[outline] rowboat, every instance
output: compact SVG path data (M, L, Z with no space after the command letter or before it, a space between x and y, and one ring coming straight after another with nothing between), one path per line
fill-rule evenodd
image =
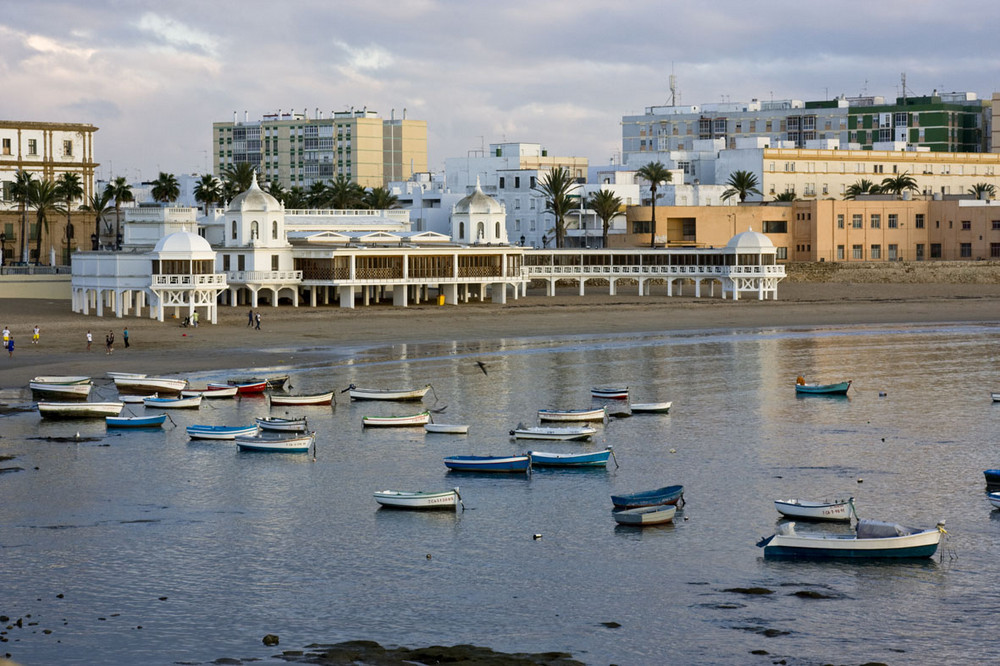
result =
M205 398L215 399L224 398L231 398L237 395L237 387L225 385L216 385L214 386L207 386L204 388L191 388L181 391L181 397L192 397L201 396Z
M90 384L92 379L88 376L36 376L30 380L31 383L54 384L72 385L77 384Z
M934 554L945 531L943 520L933 529L908 528L897 524L870 520L860 520L854 534L837 535L829 534L796 534L794 527L795 523L791 522L780 526L775 534L760 541L757 545L763 547L765 558L829 559L834 558L859 559L888 558L929 558Z
M289 375L283 375L263 378L257 377L243 377L231 378L227 380L227 384L236 386L243 385L254 385L263 382L267 389L282 389L289 378Z
M199 408L202 400L201 396L193 397L167 398L156 397L154 398L144 398L143 403L145 407L174 409L183 408Z
M330 405L334 398L334 391L329 392L309 395L286 395L270 394L270 404L274 406L301 406L324 405Z
M596 429L590 426L566 427L530 427L519 425L518 427L510 431L510 435L517 439L560 440L566 441L577 440L588 440L597 432Z
M984 471L985 480L988 487L996 486L1000 486L1000 469L989 469Z
M362 421L363 427L405 427L422 426L429 423L430 419L430 411L424 411L416 414L401 416L363 416Z
M124 395L120 395L119 398L122 402L130 404L142 404L146 398L154 398L158 397L158 394L154 393L147 395L132 395L128 394Z
M461 501L458 487L451 490L440 492L410 491L388 490L378 491L373 494L375 500L384 507L406 509L439 510L455 510Z
M610 496L616 509L626 509L667 504L683 504L683 485L673 485L656 489L628 494Z
M993 392L992 391L991 396L993 402L1000 402L1000 392Z
M92 383L71 383L67 384L57 383L49 383L32 380L29 384L29 388L35 393L45 396L60 397L66 399L76 399L83 400L88 397L93 387Z
M156 392L160 394L179 394L181 390L187 387L187 380L161 377L115 377L114 381L119 393L149 393Z
M595 409L574 409L568 410L542 409L538 410L539 419L543 421L603 421L607 415L607 411L605 407Z
M852 380L830 384L806 384L800 376L796 381L795 388L796 393L805 394L830 395L845 395L852 384Z
M249 426L198 425L191 425L186 428L186 432L191 439L233 440L238 436L248 436L256 434L258 430L257 425Z
M631 403L630 408L633 413L668 413L672 405L672 402L667 401L665 402L639 403Z
M256 418L255 423L262 431L279 432L295 432L306 431L308 427L307 419L304 417L292 418L268 417L266 418Z
M787 517L811 520L850 521L853 513L853 497L843 500L836 500L832 502L822 502L796 499L784 500L775 500L774 505L778 512Z
M629 398L629 388L626 386L596 386L591 388L591 394L593 398L603 399L626 400Z
M467 434L470 426L466 424L446 424L426 423L424 426L425 431L430 433L453 434Z
M237 394L241 395L256 394L260 394L265 392L268 386L266 380L261 380L255 382L239 384L231 384L209 383L207 387L210 391L229 389L235 388Z
M1000 508L1000 492L992 492L987 495L988 500L995 508Z
M315 441L315 433L310 432L301 435L280 437L265 437L260 435L252 436L239 436L234 439L240 450L248 451L267 452L300 453L308 451Z
M640 507L611 512L614 520L621 525L638 526L648 526L672 523L677 509L675 505L659 505L657 506Z
M516 472L523 472L528 470L530 466L530 458L526 455L515 455L513 456L451 456L443 458L445 465L452 471L499 472L501 473Z
M147 376L146 374L142 373L118 372L108 371L106 374L108 378L114 379L119 378L143 378Z
M357 388L353 384L348 387L349 395L352 400L379 400L402 401L412 401L421 400L431 388L429 384L421 388L413 389L392 389L370 388Z
M609 446L606 450L584 453L554 453L535 451L528 451L526 455L530 456L532 466L547 467L568 467L572 468L585 467L606 467L609 458L612 454L612 450Z
M168 416L165 414L141 416L129 416L125 417L119 416L105 416L106 427L112 428L157 427L162 426Z
M84 402L37 402L40 415L44 418L100 418L119 415L125 404L121 402Z

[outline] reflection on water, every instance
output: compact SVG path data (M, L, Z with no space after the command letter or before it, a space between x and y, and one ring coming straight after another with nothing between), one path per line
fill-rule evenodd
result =
M358 386L411 387L432 384L441 422L470 423L468 436L427 435L420 429L363 430L362 416L416 413L421 404L353 403L340 393L335 407L275 407L272 416L306 415L317 434L317 455L238 453L231 442L188 441L187 424L244 425L270 413L264 398L210 402L197 411L177 410L163 429L107 433L100 421L40 422L36 413L4 416L0 452L23 471L0 475L0 555L5 575L0 614L39 623L7 633L3 651L26 663L168 663L234 657L268 660L275 650L260 645L264 633L280 634L281 648L365 638L395 645L476 643L511 652L564 650L589 663L660 663L668 652L675 663L746 663L753 649L800 663L860 662L993 661L1000 650L983 637L998 600L991 573L1000 536L1000 515L984 499L982 470L1000 465L995 445L1000 410L992 408L989 392L997 389L998 329L990 325L678 333L399 345L351 354L318 348L295 354L305 365L289 370L296 394ZM934 562L865 564L764 561L755 541L775 531L774 499L850 496L862 517L926 527L945 517L950 533ZM516 423L536 424L539 407L589 408L591 385L628 384L635 402L674 401L670 413L610 419L591 442L545 442L544 450L579 453L613 446L620 468L489 475L446 471L442 458L451 455L510 455L528 448L507 435ZM618 526L611 517L611 494L684 483L687 504L672 524L645 528ZM380 509L371 496L376 489L443 490L459 485L467 511L426 513ZM817 384L853 379L849 398L795 395L793 384L798 374ZM795 522L797 531L844 532L849 525ZM60 443L28 439L78 433L100 442ZM752 596L731 590L757 587L772 593ZM886 641L857 641L859 628ZM193 377L198 384L230 373Z

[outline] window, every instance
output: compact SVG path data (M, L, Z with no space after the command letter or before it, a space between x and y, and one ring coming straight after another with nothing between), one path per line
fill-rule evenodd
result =
M852 259L859 260L864 259L863 250L863 246L859 244L852 245Z
M632 234L647 234L651 233L651 221L633 221Z
M530 188L535 188L536 184L536 177L534 176L530 176L529 185Z
M73 145L72 141L68 140L63 140L63 155L71 157L73 154Z
M852 228L859 229L863 228L863 214L852 214Z
M11 155L11 138L3 138L2 141L2 155Z
M964 221L961 221L961 226L962 230L971 230L971 221L966 220L962 220Z
M843 261L845 258L845 245L838 245L836 252L836 259L839 261Z
M881 225L880 224L880 214L872 214L870 218L870 225L872 229L879 229Z
M459 239L461 239L465 238L465 223L460 221L459 226Z
M495 236L498 241L501 237L501 227L500 222L496 222L495 227Z
M923 229L925 226L925 214L915 214L915 228L919 229Z
M245 271L245 255L239 254L241 255L237 255L237 271Z
M230 255L224 254L222 257L223 261L222 266L222 270L227 273L230 269Z
M942 250L942 245L939 243L931 243L930 246L930 258L941 258Z
M837 228L842 229L846 228L845 227L845 218L844 214L837 214Z
M1000 220L993 220L992 223L992 230L1000 230Z
M898 255L898 245L894 244L888 244L888 261L895 261L899 258Z
M514 187L516 188L520 188L520 178L519 176L515 176Z
M279 255L275 254L271 256L271 271L279 271Z
M787 260L787 247L776 247L776 260Z
M37 139L27 139L28 151L28 155L33 155L31 156L37 155Z
M972 243L960 243L960 258L971 258L972 254Z
M889 229L894 229L898 228L898 214L888 214L888 219L887 223Z
M995 259L1000 258L1000 243L992 242L990 245L990 258Z
M272 239L277 240L278 238L278 225L277 221L272 221Z
M925 256L924 251L925 253L925 248L924 244L916 244L916 261L920 261L924 260Z
M875 260L881 259L881 246L876 244L870 247L870 259Z
M776 221L763 221L763 233L787 233L787 221L783 220Z
M500 176L499 181L499 188L502 189L505 187L505 177Z
M237 223L235 220L232 222L231 229L231 238L236 240L237 236Z
M251 241L259 239L259 223L255 220L251 221L250 230L250 239Z

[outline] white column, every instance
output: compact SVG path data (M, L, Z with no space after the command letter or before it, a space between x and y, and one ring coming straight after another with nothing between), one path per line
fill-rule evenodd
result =
M342 286L339 288L340 298L340 307L354 309L355 293L355 287L351 286Z
M502 282L491 284L492 292L492 302L498 304L506 304L506 284Z
M393 285L393 292L392 301L394 306L401 307L407 307L408 301L408 289L407 285Z
M443 292L445 296L445 302L450 305L458 305L459 301L459 295L458 284L453 283L443 285Z
M579 279L578 277L579 289L579 295L584 297L585 293L585 279L584 277L580 277Z

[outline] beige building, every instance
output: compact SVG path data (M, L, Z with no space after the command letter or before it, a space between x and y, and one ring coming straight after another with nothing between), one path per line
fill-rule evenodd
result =
M415 172L427 172L427 121L390 118L384 121L376 112L364 109L332 113L326 119L318 109L311 119L307 114L294 112L269 114L256 121L249 120L213 123L213 163L215 176L219 176L225 168L238 163L250 163L257 169L263 182L277 181L286 189L297 186L307 189L315 182L329 182L342 174L363 187L382 187L391 180L406 180Z

